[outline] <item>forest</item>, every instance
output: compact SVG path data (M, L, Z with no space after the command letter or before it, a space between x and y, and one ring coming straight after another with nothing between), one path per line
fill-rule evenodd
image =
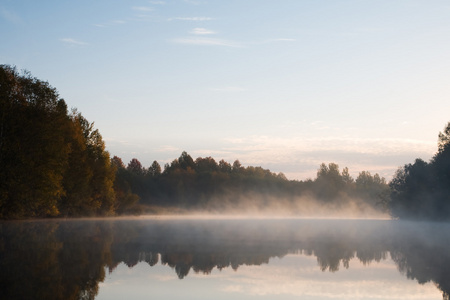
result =
M304 216L321 214L326 215L332 211L352 211L360 214L378 212L391 214L393 218L447 220L450 212L450 122L439 136L438 151L429 163L419 159L398 169L393 179L389 183L377 174L362 170L356 178L351 177L348 168L340 169L336 163L320 164L316 178L303 181L289 180L281 173L277 174L258 166L242 166L238 159L232 163L210 157L193 158L186 152L162 167L157 161L145 168L136 157L126 165L119 156L111 156L105 149L105 144L99 131L76 108L69 111L66 103L49 83L35 78L28 72L19 73L15 67L0 65L0 219L11 219L55 217L110 216L123 214L205 212L255 213L260 212L272 214L280 212Z

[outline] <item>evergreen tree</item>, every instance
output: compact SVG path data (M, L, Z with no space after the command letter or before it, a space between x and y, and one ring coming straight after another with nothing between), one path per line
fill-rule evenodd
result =
M426 162L421 159L417 159L413 164L408 164L398 170L390 183L391 191L391 199L390 203L391 211L394 217L412 219L450 220L450 121L445 128L443 133L439 132L438 145L438 151L429 163Z

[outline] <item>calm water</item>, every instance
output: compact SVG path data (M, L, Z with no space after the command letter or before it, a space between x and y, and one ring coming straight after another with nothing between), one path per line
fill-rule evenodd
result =
M232 299L447 299L450 291L450 224L414 223L380 220L267 220L224 219L220 220L170 219L155 219L121 220L6 222L0 223L0 299Z

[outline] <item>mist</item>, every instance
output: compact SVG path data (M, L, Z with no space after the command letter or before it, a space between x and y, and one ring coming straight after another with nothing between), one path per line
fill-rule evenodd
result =
M310 196L295 197L294 199L277 196L265 196L258 193L251 193L244 195L212 198L204 208L196 209L179 210L173 209L177 213L183 215L211 216L211 217L223 215L231 217L235 216L253 218L253 217L270 218L309 218L352 219L356 218L379 219L390 219L389 213L374 207L359 198L345 198L335 201L327 203ZM164 213L164 209L160 212ZM166 211L170 213L170 209Z
M347 269L351 271L356 260L369 268L383 261L393 261L397 269L404 277L415 280L418 284L433 281L445 296L450 290L448 283L449 273L445 266L450 264L448 245L450 231L449 224L426 222L409 222L394 220L321 220L290 218L240 218L236 216L204 217L179 215L174 217L160 216L91 220L59 220L35 222L6 222L0 228L3 246L0 250L0 264L9 271L2 273L1 280L4 284L3 295L10 295L10 300L20 295L27 299L31 295L52 299L72 299L78 289L94 298L107 273L114 273L120 263L132 268L143 263L149 268L158 266L171 269L178 279L182 280L197 273L208 275L214 270L233 269L239 277L241 266L253 266L270 265L273 258L281 259L292 254L315 258L317 263L315 268L323 272L336 273ZM60 278L60 282L55 284L54 278ZM23 272L33 275L23 277Z

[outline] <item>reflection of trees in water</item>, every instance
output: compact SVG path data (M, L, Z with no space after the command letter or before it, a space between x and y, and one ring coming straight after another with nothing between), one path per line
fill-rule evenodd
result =
M450 245L450 224L438 224L420 223L421 227L416 227L417 230L406 235L400 236L393 244L391 254L393 261L397 264L399 271L407 276L408 278L417 280L421 284L431 281L433 281L439 289L443 291L443 299L450 300L450 253L449 249Z
M104 280L106 265L111 273L119 263L123 262L130 268L143 261L152 267L159 262L174 269L180 279L185 277L191 271L209 274L214 268L221 269L230 267L236 270L242 265L259 265L268 263L271 257L282 257L290 252L316 256L320 270L336 272L342 266L349 269L351 258L358 258L364 265L386 259L389 253L401 272L420 283L432 281L443 291L445 299L449 299L450 263L450 225L422 223L418 224L390 221L276 221L245 221L241 220L227 221L173 221L153 221L20 222L0 224L0 266L2 270L0 277L1 299L94 299L98 291L98 283Z
M1 228L1 246L0 267L2 271L0 273L0 289L3 299L32 299L36 298L47 299L51 299L50 296L63 294L63 287L61 283L61 278L57 276L59 269L57 262L58 256L62 248L62 244L56 237L54 233L57 228L57 224L38 224L41 226L32 226L35 224L27 224L19 223L14 225L14 230L9 230L10 228L4 225ZM50 278L53 278L52 283L59 288L52 291L40 289L40 287L48 282Z
M112 231L108 226L91 223L80 224L75 222L66 222L62 225L56 222L18 222L0 224L0 267L2 271L0 277L0 293L2 299L93 299L98 291L98 282L104 279L104 265L110 258L110 250Z

